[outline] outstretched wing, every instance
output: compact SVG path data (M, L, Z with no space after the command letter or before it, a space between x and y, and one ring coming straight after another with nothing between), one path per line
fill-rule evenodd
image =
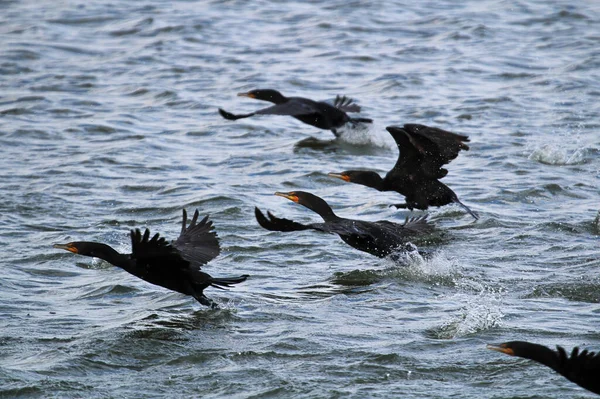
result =
M196 210L189 225L186 228L187 217L187 213L185 209L183 210L182 227L180 235L172 244L180 253L183 258L197 266L204 265L220 254L220 248L217 234L213 229L212 221L208 220L209 216L207 215L198 223L199 212Z
M341 236L368 237L373 234L373 228L378 229L375 223L357 220L347 219L341 219L335 223L330 223L322 230L327 232L337 234Z
M397 145L399 150L399 155L396 164L390 172L392 174L399 174L404 175L408 173L415 173L421 162L421 153L417 147L418 143L415 143L411 136L404 128L393 126L388 126L386 128L393 138Z
M417 124L406 124L402 127L390 126L386 128L396 142L400 152L397 162L390 173L404 175L413 174L413 180L430 179L438 179L443 177L447 174L447 170L441 167L457 157L460 151L470 149L465 143L469 141L468 136L460 135L436 128Z
M377 228L389 234L395 235L403 237L407 237L432 233L435 229L435 225L427 220L427 214L422 216L410 217L406 217L405 222L401 224L385 220L381 220L373 223L365 222L371 224L375 224Z
M600 376L600 352L596 353L585 350L579 352L579 347L574 347L569 358L563 347L557 346L559 361L559 373L571 381L593 392L600 394L600 381L597 376Z
M323 223L317 223L305 225L288 219L275 217L271 212L267 212L268 218L258 209L260 208L255 207L255 214L257 221L261 227L271 231L280 231L282 232L299 231L311 229L322 231L326 231Z
M468 136L457 134L437 128L418 124L405 124L404 129L419 143L422 150L427 156L436 158L440 165L446 164L457 157L461 150L469 151L469 146L465 143L470 141Z
M341 239L349 245L357 249L379 257L384 257L400 249L409 241L411 237L417 234L414 230L407 229L404 225L387 221L371 222L347 219L343 219L328 226L328 231L339 235Z
M287 102L281 104L277 104L254 112L254 114L261 115L277 115L296 116L309 115L319 111L311 102L306 101L295 101L294 98L290 98Z
M130 232L132 244L132 258L136 260L137 266L142 269L170 268L185 269L189 267L189 262L182 258L178 250L157 233L150 239L150 232L147 228L142 236L140 229L135 229Z
M361 108L360 106L355 103L353 99L345 96L341 96L337 95L334 101L333 106L344 112L360 112Z

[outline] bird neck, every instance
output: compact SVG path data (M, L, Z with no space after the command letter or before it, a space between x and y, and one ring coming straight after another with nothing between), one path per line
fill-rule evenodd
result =
M274 91L269 93L268 98L265 98L265 100L271 102L275 104L280 104L284 103L288 101L288 98L283 95L279 92L278 91Z
M90 243L90 248L88 248L88 253L80 253L83 255L95 257L102 259L112 264L112 265L127 269L131 264L129 255L122 254L117 251L111 247L105 244L101 243Z
M385 191L385 185L384 181L379 174L373 171L360 171L352 178L351 182L373 188L380 191Z
M531 344L526 347L515 353L515 355L521 357L536 361L549 367L558 372L560 367L560 362L559 358L558 353L551 349L545 346L537 344Z
M311 196L311 197L301 203L301 204L310 209L321 216L325 222L339 219L337 215L333 212L332 208L328 205L326 201L320 198L315 196Z

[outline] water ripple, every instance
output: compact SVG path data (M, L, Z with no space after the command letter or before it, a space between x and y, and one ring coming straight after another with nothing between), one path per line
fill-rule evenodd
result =
M598 125L598 14L593 3L541 2L426 2L377 4L357 1L268 2L212 1L199 4L176 0L165 4L144 0L140 2L69 4L4 1L0 29L5 38L0 46L0 143L2 147L0 201L0 241L4 262L0 270L0 318L4 322L0 344L0 396L113 397L200 397L321 397L484 398L530 396L565 398L574 389L540 368L487 353L484 343L520 339L568 347L597 345L599 286L597 279L599 158ZM384 127L421 122L469 136L472 148L451 163L444 181L482 217L475 223L455 205L428 211L441 233L413 243L416 247L395 259L379 259L350 248L336 237L315 232L279 233L262 230L252 215L255 205L301 222L318 221L317 215L272 195L277 190L305 189L326 198L341 216L402 222L410 213L388 208L400 197L328 178L326 173L358 167L386 173L395 163L399 151ZM221 241L222 254L202 269L214 275L251 274L249 281L225 292L208 287L207 294L222 306L218 311L202 308L191 298L146 283L103 261L53 250L52 243L80 240L104 241L122 252L130 252L129 229L147 227L171 239L178 235L182 207L210 214ZM278 88L285 94L332 100L337 93L353 97L362 106L361 116L375 119L371 126L341 129L340 139L288 117L259 116L234 122L221 119L218 107L250 113L266 104L238 100L236 92L261 87Z

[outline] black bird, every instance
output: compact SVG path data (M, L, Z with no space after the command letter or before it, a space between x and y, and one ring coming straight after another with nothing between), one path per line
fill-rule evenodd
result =
M410 238L432 232L434 228L432 224L428 223L425 216L411 219L407 218L404 224L400 224L387 221L380 221L372 222L342 218L335 215L330 206L321 198L310 193L301 191L295 191L287 193L277 192L275 194L305 206L323 217L324 223L303 224L286 219L278 218L268 212L268 218L257 208L255 208L255 215L259 224L264 228L273 231L280 231L285 232L311 229L328 233L338 234L342 240L352 247L379 257L385 257L400 249L407 244Z
M245 281L249 275L243 275L239 277L215 278L201 271L200 267L216 257L221 252L216 232L213 231L212 221L208 221L208 215L197 223L199 214L197 209L189 226L186 228L187 214L184 208L181 233L177 240L170 243L157 233L150 239L150 231L146 229L143 236L139 229L131 230L132 254L121 254L106 244L93 242L73 242L65 244L55 244L54 248L64 249L77 254L100 258L148 282L183 294L192 296L203 305L218 308L217 304L203 294L203 290L210 286L221 289Z
M329 173L329 175L350 182L374 188L380 191L396 191L406 197L406 202L401 204L393 204L398 208L402 208L426 210L430 206L438 207L454 202L462 207L477 220L478 215L460 201L454 191L438 180L447 175L448 170L441 167L458 156L460 150L470 150L465 143L469 141L467 136L456 134L436 128L418 124L405 124L404 127L390 126L386 128L396 142L400 151L398 159L394 167L386 175L383 179L375 171L355 170L350 170L339 173Z
M493 350L501 352L512 356L516 356L536 361L549 367L569 380L586 389L600 395L600 353L589 352L587 349L580 352L578 347L574 348L569 356L563 347L558 346L556 351L542 345L521 341L512 341L494 345L488 345L487 348Z
M244 93L238 93L238 96L242 96L270 102L274 103L275 105L247 114L240 114L236 115L219 108L219 112L225 119L234 120L250 117L254 115L284 115L291 116L305 123L321 129L331 130L337 136L339 136L336 129L349 122L353 125L363 122L371 124L372 120L367 118L352 118L347 115L348 112L360 112L360 107L351 99L344 96L337 96L333 105L327 103L322 101L316 101L300 97L286 97L276 90L270 89L257 89Z

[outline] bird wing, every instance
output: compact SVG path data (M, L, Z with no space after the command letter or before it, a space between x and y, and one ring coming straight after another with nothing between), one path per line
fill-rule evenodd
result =
M464 143L469 141L468 136L460 135L436 128L418 124L406 124L402 127L391 126L386 128L397 143L400 153L398 159L391 173L405 175L410 173L415 175L415 179L438 179L444 177L448 172L441 167L456 158L461 150L469 150L469 146Z
M402 225L386 221L380 222L371 222L347 219L328 224L328 231L338 234L342 240L352 247L379 257L384 257L395 251L408 241L408 237Z
M312 104L306 101L295 101L292 97L286 102L281 104L277 104L254 112L254 114L271 115L277 115L296 116L309 115L314 113L318 111Z
M469 146L464 142L469 142L468 136L457 134L437 128L418 124L405 124L404 128L419 144L419 146L427 156L431 156L437 158L437 162L441 162L440 166L447 163L456 158L461 150L469 150Z
M334 101L333 106L344 112L359 112L361 111L361 107L355 103L353 99L345 96L341 96L337 95Z
M150 232L147 228L143 235L138 228L130 232L132 244L132 253L131 257L136 260L137 265L142 268L149 269L166 268L187 269L190 262L182 258L178 250L157 233L150 239Z
M368 221L348 219L341 218L337 221L328 223L323 227L323 231L336 234L350 238L365 240L370 240L374 242L378 242L382 240L402 241L402 225L387 221L372 222Z
M199 266L207 263L219 255L220 249L217 233L213 229L212 221L208 220L209 216L207 215L199 222L197 222L199 215L198 209L196 210L189 225L186 228L187 217L187 213L184 208L183 213L182 226L180 236L172 244L180 253L183 258L194 264Z
M596 353L585 350L580 352L577 346L572 350L570 358L562 347L557 346L559 361L559 373L571 381L593 392L600 394L600 381L598 378L600 375L600 352Z
M392 126L386 128L397 144L399 151L399 155L396 163L390 172L392 174L397 174L395 173L404 174L414 172L420 163L421 156L421 152L418 147L419 143L415 141L413 137L403 128Z
M303 224L287 219L275 217L271 212L267 212L268 218L258 209L260 208L255 207L255 216L260 226L268 230L273 231L289 232L292 231L299 231L311 229L322 231L326 231L323 223Z
M410 217L406 217L405 222L401 224L396 223L385 220L382 220L375 222L381 229L395 235L400 235L404 237L427 234L434 232L435 226L427 220L427 215L422 216Z

